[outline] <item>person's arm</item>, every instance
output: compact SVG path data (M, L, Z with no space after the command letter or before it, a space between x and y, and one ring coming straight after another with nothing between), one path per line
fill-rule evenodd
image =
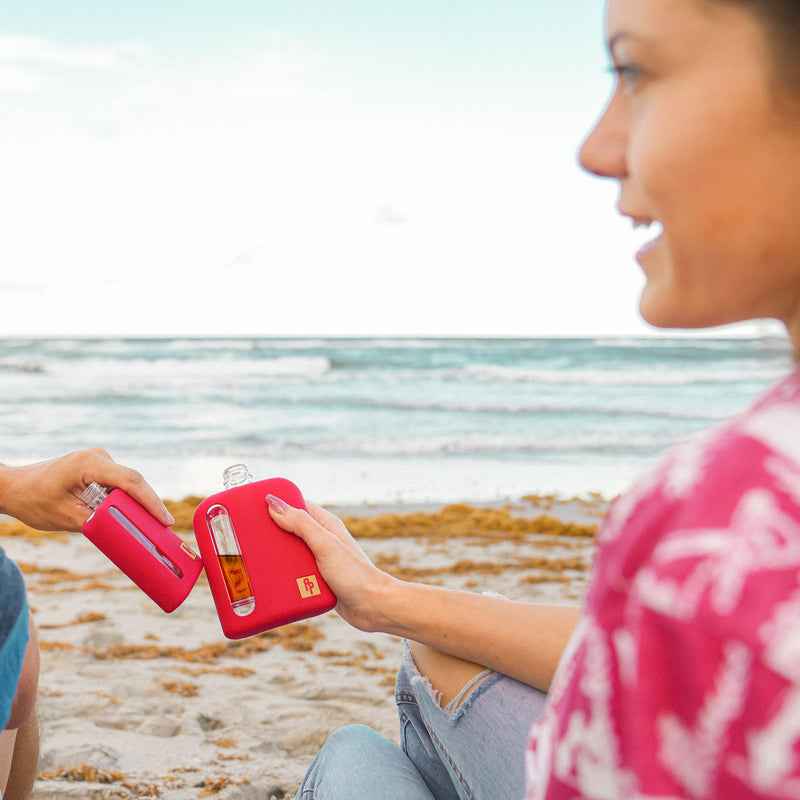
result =
M375 592L376 606L385 619L380 629L388 633L403 636L443 652L497 671L543 691L548 691L557 666L566 645L578 621L579 609L573 606L532 604L466 592L428 586L391 579Z
M308 514L272 497L268 501L273 518L280 526L302 538L314 553L321 573L338 600L337 610L344 619L361 630L399 635L449 654L495 670L541 690L548 690L561 655L578 621L579 609L575 607L528 604L499 598L399 581L375 567L341 521L333 514L310 504Z
M173 525L174 521L155 492L138 472L116 463L104 449L92 448L54 459L20 467L0 465L0 513L9 514L35 529L77 531L92 512L80 499L81 492L93 481L105 487L119 488L126 492L166 525Z

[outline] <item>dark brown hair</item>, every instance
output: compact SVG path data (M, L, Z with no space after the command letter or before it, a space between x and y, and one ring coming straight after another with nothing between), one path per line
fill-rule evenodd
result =
M800 0L706 0L712 2L734 4L750 10L764 25L767 37L774 59L776 83L800 97Z

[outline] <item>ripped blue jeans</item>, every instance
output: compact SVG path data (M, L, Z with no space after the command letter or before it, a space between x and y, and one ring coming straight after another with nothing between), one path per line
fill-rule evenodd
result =
M396 699L400 720L400 747L366 726L352 724L333 733L311 765L296 796L296 800L505 800L520 800L524 794L524 755L530 727L543 711L546 694L500 674L488 670L471 681L445 709L440 706L426 678L420 675L406 644L397 680Z

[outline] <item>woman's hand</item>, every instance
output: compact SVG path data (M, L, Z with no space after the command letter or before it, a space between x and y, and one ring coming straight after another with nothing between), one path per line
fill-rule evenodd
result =
M281 528L295 534L305 542L314 554L320 572L338 600L337 611L348 623L361 630L368 631L385 630L385 622L381 610L380 596L397 580L380 570L373 564L341 520L333 514L311 503L307 504L308 512L290 506L272 495L268 495L266 499L272 517Z
M578 607L531 604L398 580L375 567L342 522L333 514L310 504L308 512L297 509L270 495L267 500L272 517L280 527L301 537L313 552L322 575L338 599L337 610L344 619L361 630L402 636L456 658L493 669L544 691L548 690L558 662L579 617Z
M80 531L82 524L91 515L91 510L80 498L81 493L93 481L105 487L122 489L165 525L171 525L175 522L155 492L138 472L116 463L103 448L93 448L46 461L20 467L0 466L0 512L13 516L31 527L41 530L59 530Z

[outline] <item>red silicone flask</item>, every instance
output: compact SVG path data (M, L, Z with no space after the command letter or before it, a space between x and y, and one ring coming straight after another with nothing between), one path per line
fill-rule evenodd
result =
M94 511L82 526L82 533L96 546L123 572L166 612L172 612L185 600L195 583L203 566L200 557L171 530L160 522L122 490L113 488L110 492L93 482L80 497Z
M278 477L255 482L245 466L235 465L226 469L223 475L225 490L207 498L196 509L193 520L194 530L223 632L230 639L244 638L272 628L324 613L335 606L336 598L319 574L313 554L301 539L283 530L271 519L265 497L271 493L293 506L306 508L300 490L290 481Z

